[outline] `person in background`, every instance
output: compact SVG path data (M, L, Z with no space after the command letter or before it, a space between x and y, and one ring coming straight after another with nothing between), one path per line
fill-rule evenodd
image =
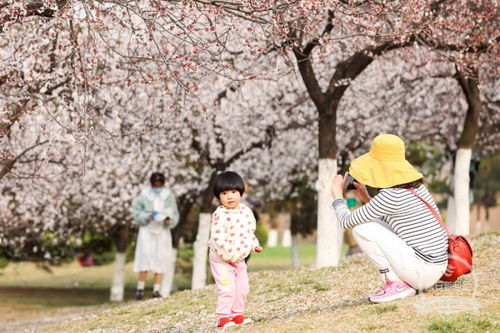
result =
M94 259L89 253L85 253L83 254L82 254L77 257L77 261L79 262L81 266L86 267L95 266Z
M134 201L132 206L134 221L139 226L139 230L135 252L135 257L133 270L138 274L138 282L135 297L138 300L143 299L146 280L148 272L154 273L154 284L152 297L156 298L161 297L160 289L163 275L168 267L169 256L172 256L172 241L170 229L174 228L178 224L179 218L179 213L174 195L170 190L165 187L165 177L162 173L156 172L150 176L150 187L145 188Z

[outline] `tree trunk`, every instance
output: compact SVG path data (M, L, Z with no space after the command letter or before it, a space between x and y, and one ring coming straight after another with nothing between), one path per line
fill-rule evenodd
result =
M188 199L184 199L180 206L180 213L179 222L176 227L172 230L172 243L174 248L178 250L179 243L181 238L182 238L184 230L184 227L187 221L189 214L190 213L193 206L193 202Z
M169 258L168 267L163 279L160 292L163 298L164 297L169 297L173 289L174 284L175 270L177 255L177 250L176 248L172 248L171 254Z
M292 244L292 237L290 229L285 229L282 234L282 236L281 245L284 247L290 247Z
M126 254L123 252L116 252L115 257L114 269L110 297L110 301L115 302L119 302L123 301L124 297L124 290L125 272Z
M485 221L484 232L489 232L490 230L490 220L489 205L485 206Z
M198 229L196 239L194 243L194 256L193 260L192 289L199 289L204 287L206 283L206 277L208 245L210 235L211 217L212 201L213 197L212 188L217 175L217 171L214 171L210 178L209 185L203 193L201 211L199 217Z
M340 226L332 207L333 197L331 190L331 183L332 179L337 173L337 162L336 157L337 153L336 138L336 116L339 103L347 87L343 85L333 90L330 94L326 96L323 107L319 109L319 134L318 138L319 142L318 180L316 184L316 188L318 192L318 206L316 264L317 268L332 266L337 266L339 262L343 238L343 230ZM344 64L338 66L334 76L339 74L339 69L343 68Z
M299 238L298 234L292 234L291 236L291 240L292 260L292 264L294 268L296 268L300 267L299 247Z
M462 133L458 141L458 148L455 161L454 187L455 209L455 233L462 235L468 235L470 232L470 183L469 174L472 151L478 129L478 123L482 107L478 82L478 71L473 73L474 77L467 77L461 72L457 70L456 78L466 98L468 106Z
M276 247L278 244L278 230L273 228L268 231L268 235L267 246L269 248Z
M129 236L129 228L128 224L124 225L125 226L120 226L115 236L116 249L114 269L113 274L111 287L110 294L110 301L115 302L120 302L124 300L125 278L126 250L127 245Z
M455 208L455 201L454 197L452 193L450 193L449 195L448 193L447 209L446 220L446 224L450 232L454 234L456 229L455 218L456 209Z
M190 198L185 198L186 200L181 201L181 205L179 222L175 228L171 231L172 239L172 254L170 260L168 264L169 266L162 282L161 293L163 297L167 297L176 289L175 284L175 270L177 258L178 250L179 243L182 236L184 227L186 223L189 213L194 203L188 199Z
M336 159L319 159L319 174L318 181L316 185L318 193L318 211L317 234L316 264L317 268L329 266L336 266L339 262L343 236L343 231L338 222L331 205L333 201L333 197L331 191L331 181L333 176L337 174Z
M343 95L348 88L350 83L372 63L375 57L383 54L389 51L410 45L414 40L397 43L390 41L374 46L370 46L363 50L357 52L337 64L334 73L330 79L327 89L323 91L316 77L312 63L312 51L315 46L320 44L318 40L313 40L302 49L298 47L293 48L294 55L297 61L298 68L309 95L317 109L319 117L319 143L318 180L316 186L318 193L317 259L316 263L318 268L338 265L341 250L343 235L343 230L341 229L331 206L333 199L330 188L332 178L337 172L337 159L336 131L337 109ZM331 13L323 34L329 34L333 28L333 13ZM297 33L292 31L290 36L296 39Z
M454 196L455 202L455 228L454 233L461 235L468 235L470 232L470 213L469 172L472 150L465 148L460 148L457 152L455 166Z
M475 233L479 234L480 233L481 233L483 228L482 224L483 224L481 219L480 210L480 203L477 203L476 206L476 226Z
M192 276L192 290L203 288L206 283L206 268L208 249L208 244L210 232L211 217L211 213L200 213L199 220L198 230L195 242L194 243L193 273Z

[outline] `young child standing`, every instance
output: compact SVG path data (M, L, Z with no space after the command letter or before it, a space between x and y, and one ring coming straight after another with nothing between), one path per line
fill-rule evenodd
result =
M218 290L216 312L218 319L218 327L228 327L237 324L245 324L253 322L243 315L249 287L247 272L247 266L244 260L252 251L261 252L262 248L254 234L256 226L256 220L250 208L240 202L245 189L244 180L235 172L223 172L216 179L214 185L214 196L220 200L221 204L212 215L210 239L209 243L210 251L209 257L211 270Z

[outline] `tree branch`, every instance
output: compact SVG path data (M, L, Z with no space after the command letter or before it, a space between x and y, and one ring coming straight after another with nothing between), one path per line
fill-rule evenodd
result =
M311 53L315 46L316 46L320 45L319 40L320 42L320 38L325 36L326 35L327 35L332 31L334 26L333 25L334 12L332 10L328 10L328 15L327 24L324 29L320 36L320 37L315 38L307 44L304 48L302 52L305 55L310 56Z
M30 151L39 146L46 144L49 141L47 140L44 141L35 143L35 144L27 148L22 152L12 159L8 159L4 161L0 162L2 166L0 170L0 180L7 175L11 171L15 164L19 159Z
M254 149L263 148L271 145L273 139L275 135L275 130L273 126L266 127L266 134L264 139L253 143L249 146L239 151L225 161L218 165L222 170L228 167L246 153Z
M42 17L49 18L53 18L58 10L64 7L70 0L57 0L56 2L58 9L48 8L44 2L42 1L30 3L25 6L27 13L23 17L37 16ZM0 34L4 32L3 28L7 22L14 20L18 20L20 18L13 18L9 13L0 18ZM0 9L7 8L10 4L6 2L0 2Z
M491 47L500 42L500 36L498 36L494 39L486 43L481 43L477 45L471 46L462 47L455 44L451 44L427 38L420 34L416 38L417 42L421 45L428 47L435 50L448 51L460 52L476 54L486 53Z
M320 109L324 102L324 96L321 88L318 82L312 65L311 54L315 46L320 45L320 38L328 34L332 31L333 27L332 21L334 17L334 12L329 9L327 23L323 31L319 37L315 38L306 45L302 51L299 47L293 47L292 50L295 56L300 73L307 90L313 102L318 109ZM293 31L289 36L288 40L290 41L297 38L297 32Z
M197 130L192 128L191 129L193 132L193 134L191 146L200 156L203 159L207 162L207 164L213 168L215 168L215 166L212 162L209 155L208 150L202 148L201 143L198 139L197 137L199 134Z
M385 42L377 46L371 46L355 53L344 61L338 63L335 72L330 80L328 88L324 95L331 96L339 86L344 86L343 90L347 89L350 83L350 82L343 83L341 80L353 80L371 64L376 56L379 56L391 50L405 47L411 45L415 40L413 36L405 42L399 43L394 43L393 41Z

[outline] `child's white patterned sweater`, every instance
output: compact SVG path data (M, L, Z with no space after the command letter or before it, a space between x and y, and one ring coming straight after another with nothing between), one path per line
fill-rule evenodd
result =
M250 208L241 203L239 209L228 209L221 205L216 210L212 216L210 238L209 245L212 253L224 261L235 262L245 259L250 253L254 249L260 245L254 234L256 227L256 220Z

